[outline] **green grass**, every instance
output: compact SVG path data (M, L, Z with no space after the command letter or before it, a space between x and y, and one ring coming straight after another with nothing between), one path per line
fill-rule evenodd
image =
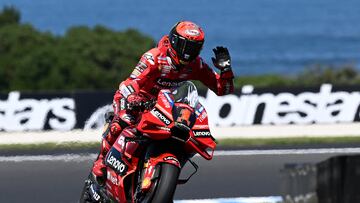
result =
M307 137L285 138L247 138L225 139L218 139L217 141L219 147L255 147L278 146L292 146L301 145L324 144L360 144L360 135L358 136L350 136L328 137ZM38 150L51 151L60 150L64 151L79 150L92 150L100 148L100 142L88 142L84 143L74 142L66 142L64 143L52 143L30 144L18 144L0 145L0 151L31 151Z
M89 149L100 148L100 143L98 142L86 142L82 143L76 142L66 142L62 143L51 143L31 144L15 144L3 145L5 144L0 145L0 151L15 151L19 150L23 151L40 150L44 150L48 151L55 150L64 150L85 149Z

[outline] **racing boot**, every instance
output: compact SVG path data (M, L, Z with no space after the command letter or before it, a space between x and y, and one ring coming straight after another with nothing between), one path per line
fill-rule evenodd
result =
M95 179L98 183L98 184L102 185L105 183L106 177L106 167L104 159L107 154L111 148L111 147L119 135L122 129L118 123L114 122L110 124L110 126L109 130L105 131L105 136L103 136L101 147L99 155L97 159L94 163L92 170L92 173Z

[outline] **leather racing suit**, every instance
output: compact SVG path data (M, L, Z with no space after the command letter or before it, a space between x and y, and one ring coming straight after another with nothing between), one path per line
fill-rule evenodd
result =
M133 114L129 113L124 104L124 100L135 94L140 95L146 100L149 99L155 99L158 93L161 89L177 87L180 82L188 80L196 80L200 81L219 96L228 94L233 92L233 80L234 76L231 67L225 71L221 71L219 75L207 65L200 56L184 67L178 68L173 65L171 58L168 56L167 51L170 45L168 36L166 34L159 42L157 47L154 48L143 54L140 60L131 74L126 80L120 83L119 88L115 93L113 101L113 106L115 115L107 134L104 134L104 138L102 141L102 145L98 160L94 162L93 173L96 176L103 176L105 172L103 169L105 166L103 162L104 157L123 129L129 125L136 124L137 118Z

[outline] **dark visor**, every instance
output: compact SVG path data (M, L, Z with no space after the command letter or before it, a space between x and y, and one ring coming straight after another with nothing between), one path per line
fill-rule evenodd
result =
M172 45L172 46L178 54L180 59L186 61L191 61L193 60L199 55L203 45L203 41L195 41L187 39L174 33L171 37L170 35L170 41Z

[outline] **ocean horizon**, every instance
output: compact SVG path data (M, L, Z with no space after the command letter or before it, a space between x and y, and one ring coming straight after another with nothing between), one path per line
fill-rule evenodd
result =
M313 64L336 65L351 64L360 69L360 27L358 23L360 19L360 1L356 0L339 1L335 0L314 0L310 1L300 0L233 0L211 1L202 0L194 1L188 0L171 3L165 0L157 1L83 0L72 1L68 0L46 0L41 1L19 0L0 0L0 6L14 6L21 11L22 22L31 24L41 31L48 31L58 35L63 35L72 26L86 26L93 27L97 25L102 25L118 31L134 28L158 40L167 33L178 20L190 20L199 24L204 30L206 34L205 45L201 55L210 65L213 47L221 45L228 47L231 54L236 75L279 74L297 74Z

